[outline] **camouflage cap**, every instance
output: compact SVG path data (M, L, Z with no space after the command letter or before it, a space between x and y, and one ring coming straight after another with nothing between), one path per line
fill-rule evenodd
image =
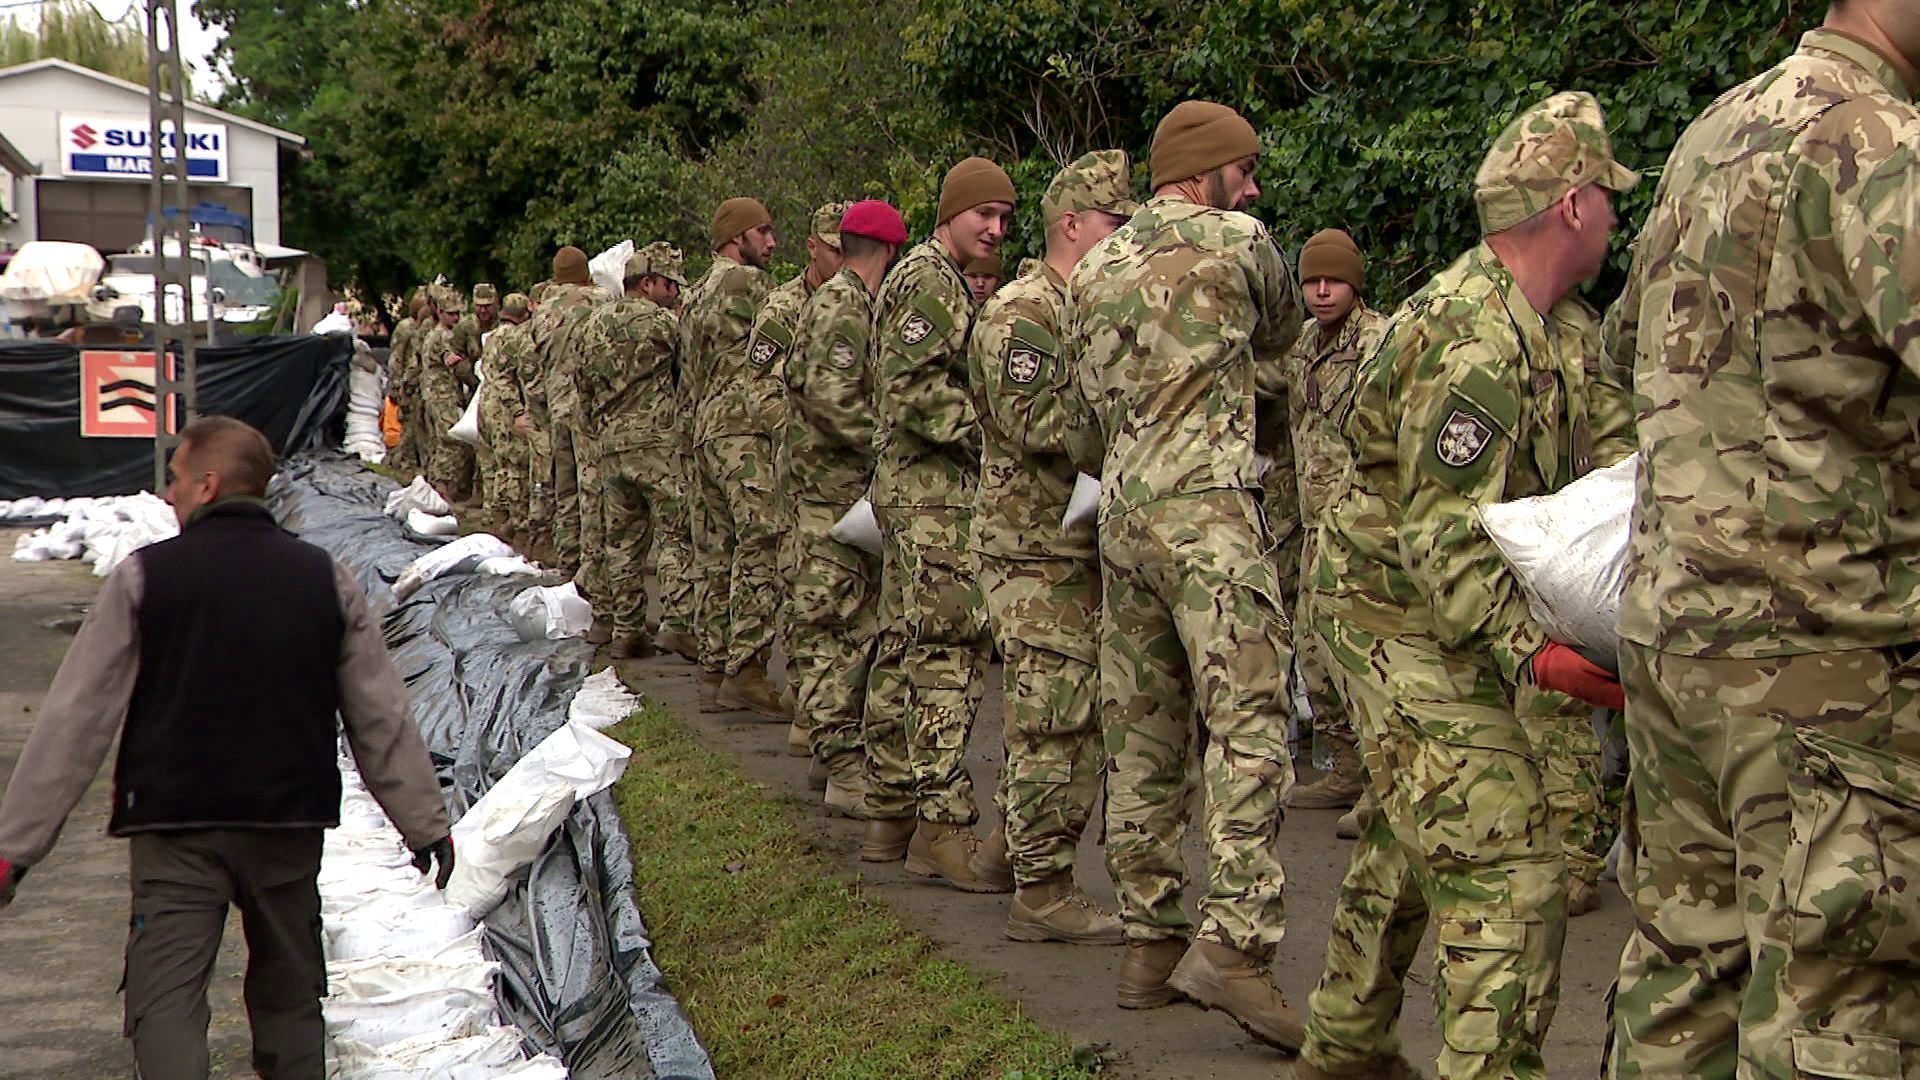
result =
M660 276L684 288L688 285L684 273L682 253L665 241L655 241L636 251L628 257L624 270L625 277L636 277L648 275Z
M443 285L435 285L433 292L433 301L436 308L442 312L464 313L467 309L466 297L459 290Z
M527 312L531 309L532 302L528 294L515 292L507 294L501 302L501 312L509 314L519 314Z
M840 231L840 221L850 204L846 202L832 202L819 207L812 216L811 235L837 250L841 248Z
M1042 199L1043 221L1049 228L1067 213L1088 210L1099 210L1122 217L1131 217L1139 207L1133 197L1130 159L1123 150L1102 150L1083 155L1062 169L1051 182Z
M1575 90L1554 95L1517 117L1500 135L1476 175L1473 195L1484 235L1493 235L1511 228L1541 212L1566 193L1596 183L1616 193L1632 189L1640 178L1613 158L1603 112L1593 95Z
M472 300L474 304L496 304L498 300L498 294L495 286L490 283L479 283L474 286L472 293Z

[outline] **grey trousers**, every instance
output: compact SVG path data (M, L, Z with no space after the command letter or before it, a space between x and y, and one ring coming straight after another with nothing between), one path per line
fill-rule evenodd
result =
M125 1034L131 1039L139 1080L205 1080L209 1072L207 988L230 905L239 908L249 954L243 994L253 1034L253 1067L264 1080L325 1080L325 1033L320 1003L327 984L317 881L324 830L302 828L194 830L138 833L131 838L132 909L125 972Z

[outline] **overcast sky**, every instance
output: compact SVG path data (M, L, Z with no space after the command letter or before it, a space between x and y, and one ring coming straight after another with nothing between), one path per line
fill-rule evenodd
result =
M195 91L207 97L217 97L223 82L214 75L210 56L221 35L219 31L204 26L193 16L191 0L176 0L180 31L180 45L184 59L189 65L189 75ZM145 33L145 0L89 0L109 21L127 18Z

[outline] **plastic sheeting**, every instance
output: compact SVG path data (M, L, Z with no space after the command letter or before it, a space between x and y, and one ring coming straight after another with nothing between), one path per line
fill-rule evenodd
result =
M84 438L80 432L81 386L80 347L56 342L0 343L0 500L34 496L100 496L130 494L152 486L153 450L150 438ZM241 344L196 349L200 413L234 416L261 430L282 455L340 443L352 344L347 335L246 338ZM125 350L149 356L151 350Z
M460 573L435 578L404 601L396 601L389 586L431 545L408 538L382 507L396 485L343 456L290 460L276 479L270 498L284 526L328 550L354 571L377 607L388 608L385 625L389 650L412 692L415 715L441 769L451 808L458 817L531 748L567 721L568 706L588 676L593 647L579 638L523 643L504 618L507 604L529 579ZM647 931L636 904L628 838L608 792L579 802L535 862L484 922L490 952L502 963L499 1008L536 1046L563 1059L578 1080L655 1076L672 1080L712 1080L712 1066L650 957Z

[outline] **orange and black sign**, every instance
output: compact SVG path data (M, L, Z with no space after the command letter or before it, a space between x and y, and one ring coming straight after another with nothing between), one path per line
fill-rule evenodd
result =
M156 403L154 353L116 350L83 350L81 354L81 434L85 437L153 438L155 433ZM168 429L171 434L177 430L177 420L169 407ZM170 377L177 361L169 355L168 360Z

